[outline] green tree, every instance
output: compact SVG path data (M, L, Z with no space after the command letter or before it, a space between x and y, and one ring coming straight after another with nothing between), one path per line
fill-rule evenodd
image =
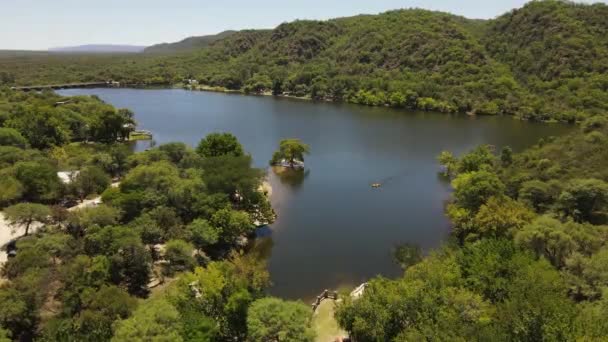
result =
M18 180L11 176L3 176L0 180L0 203L9 203L14 201L20 199L24 191L24 187Z
M457 169L458 173L465 173L478 171L485 170L491 170L495 162L495 158L489 145L483 145L476 148L470 152L462 156L459 160Z
M93 166L89 166L80 171L72 181L69 186L72 191L80 200L84 200L88 195L95 194L101 194L110 184L110 178L104 171L97 167Z
M232 243L238 236L249 233L255 228L248 214L244 212L227 209L221 209L212 216L210 221L211 225L221 231L221 239L225 242Z
M571 181L558 198L558 204L561 210L564 214L573 218L578 221L591 221L595 219L604 220L607 214L606 210L608 203L608 183L597 179L576 179Z
M547 210L556 199L557 195L555 187L549 183L538 180L531 180L523 183L519 191L519 198L524 202L532 206L537 211L541 212Z
M457 204L465 208L473 211L477 211L481 205L485 203L489 198L503 194L505 187L496 174L488 171L476 171L472 172L459 174L459 176L453 180L452 185L454 188L454 196Z
M192 255L194 249L192 245L185 241L181 240L171 240L166 243L164 255L165 259L168 263L164 273L170 275L176 274L174 273L188 270L192 270L195 264L195 261Z
M23 162L15 164L15 178L23 185L23 198L29 201L47 201L57 198L61 185L55 169L50 165L45 163L31 162Z
M159 342L178 342L183 341L180 332L182 328L179 313L174 306L162 299L155 299L142 304L133 314L131 318L117 322L115 326L115 334L111 341L118 342L146 342L150 341Z
M458 160L454 157L452 153L448 151L442 151L438 157L439 158L437 158L439 162L444 168L444 175L447 176L452 176L455 171L457 166Z
M277 298L264 298L258 300L252 304L247 313L247 325L250 339L257 341L314 341L314 333L309 324L311 314L310 308L302 303L296 302L287 302Z
M2 328L0 328L0 342L11 342L10 336L9 332Z
M485 204L482 205L473 220L473 224L476 226L478 234L483 237L501 237L512 236L523 227L531 222L534 218L534 213L522 204L506 196L490 197Z
M196 219L188 225L187 228L189 239L194 245L198 250L202 250L207 247L215 244L219 242L222 232L220 228L213 227L207 220L201 219Z
M502 165L506 167L507 166L511 165L513 161L513 153L512 149L508 146L505 146L501 151L500 157Z
M366 341L389 341L393 340L404 341L427 339L432 340L476 340L479 333L492 321L492 307L482 297L464 288L460 268L454 256L447 253L436 253L426 258L421 262L407 269L403 278L394 280L378 277L369 281L362 296L355 300L345 297L336 312L336 318L340 325L349 332L354 339Z
M298 139L285 139L280 142L279 146L279 150L274 153L270 164L275 164L279 163L283 158L289 163L291 167L294 167L296 162L304 162L304 155L310 153L310 147L302 142Z
M508 288L508 299L498 305L496 322L500 330L507 333L508 340L529 341L549 340L556 341L572 340L573 322L576 312L574 303L565 296L567 289L559 273L555 270L545 261L539 261L521 269L511 282Z
M206 158L224 156L230 156L239 157L244 155L243 147L235 136L229 133L211 133L201 140L196 148L196 152L203 157Z
M120 249L110 257L111 264L110 269L112 280L118 284L124 284L130 294L142 297L148 295L148 284L150 280L150 265L151 259L149 251L143 245L139 240L126 239L120 243Z
M21 148L25 148L28 144L27 139L22 136L16 129L0 127L0 145L5 146L13 146Z
M117 223L121 213L115 208L104 204L93 207L85 207L69 213L67 220L67 228L68 232L76 237L83 236L85 231L89 228L96 226L103 227L115 225Z
M47 206L41 204L31 203L21 203L9 207L4 210L4 214L6 218L11 226L11 230L14 232L21 229L24 229L24 235L28 236L30 227L35 223L44 224L50 219L51 211Z
M568 227L557 220L549 217L540 217L530 224L523 227L515 236L515 241L520 245L526 247L535 253L538 257L543 256L547 258L553 265L559 268L563 266L567 257L577 250L578 246L576 241L570 233Z

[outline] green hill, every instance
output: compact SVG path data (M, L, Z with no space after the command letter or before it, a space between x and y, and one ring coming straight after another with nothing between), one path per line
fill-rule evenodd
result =
M202 85L246 92L266 92L378 106L383 105L449 112L470 112L480 114L508 114L527 119L573 121L608 110L608 20L608 6L603 4L587 5L550 0L533 2L492 20L473 20L445 13L416 9L390 11L379 15L366 15L322 21L298 21L282 24L272 30L248 30L188 39L180 43L151 47L157 51L172 51L177 53L106 58L91 56L39 56L0 57L0 69L12 83L23 84L108 79L137 84L175 84L195 77Z
M236 31L227 30L217 34L213 35L197 36L193 37L189 37L178 42L172 43L164 43L158 44L145 48L144 51L146 53L171 53L194 50L206 47L212 43L216 41L227 37L235 33Z

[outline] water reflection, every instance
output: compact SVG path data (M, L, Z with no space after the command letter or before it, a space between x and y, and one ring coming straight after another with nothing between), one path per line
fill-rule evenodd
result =
M252 256L261 260L269 260L271 256L273 247L274 246L274 242L271 236L267 235L268 236L260 237L256 238L251 245L249 252Z
M310 169L294 169L278 166L272 167L274 173L282 184L290 187L295 190L301 187L304 181L310 174Z

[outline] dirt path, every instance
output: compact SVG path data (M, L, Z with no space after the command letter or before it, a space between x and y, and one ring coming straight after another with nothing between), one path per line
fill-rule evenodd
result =
M345 331L340 328L334 316L336 303L334 299L326 299L321 302L313 316L312 322L312 326L316 333L316 342L333 342L339 337L344 337L348 335Z

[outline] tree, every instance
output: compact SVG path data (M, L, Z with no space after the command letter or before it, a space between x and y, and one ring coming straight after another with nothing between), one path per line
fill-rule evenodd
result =
M212 226L217 227L220 232L221 230L221 239L227 243L232 243L239 235L250 233L255 228L248 214L244 212L227 209L221 209L212 216L210 222Z
M600 341L608 335L608 324L605 318L608 313L608 294L604 293L599 301L585 302L579 304L580 310L575 320L575 327L577 340L584 341Z
M569 184L559 196L558 203L560 209L564 214L573 218L578 221L591 221L595 219L605 220L608 201L608 183L598 179L575 179Z
M192 270L195 264L195 261L192 255L194 249L192 245L182 240L171 240L166 243L164 255L165 259L168 263L165 271L169 276L181 271Z
M86 229L96 225L96 226L103 227L115 225L118 221L120 214L119 210L113 207L104 204L93 207L87 207L73 211L68 214L67 225L68 232L77 237L83 236Z
M467 288L482 295L493 303L501 302L507 299L509 294L509 287L515 277L521 269L534 262L532 255L520 249L510 240L502 238L498 239L488 238L475 241L466 245L458 251L457 259L461 267Z
M72 191L81 201L91 194L101 194L110 184L110 178L104 171L97 167L93 166L88 166L79 172L72 181L69 186Z
M511 236L524 226L530 223L534 217L534 213L522 204L506 196L492 197L488 199L486 203L481 206L474 219L473 222L477 229L478 236L487 237L502 237Z
M23 185L23 198L29 201L46 201L54 199L58 196L61 185L55 168L46 163L32 162L20 162L15 165L15 178Z
M295 342L314 341L314 333L309 324L311 313L309 307L299 302L290 302L275 298L264 298L254 302L250 307L247 314L247 326L250 339L257 341L291 341Z
M163 299L155 299L142 304L133 314L133 316L125 320L119 321L115 326L115 332L112 342L146 342L150 341L161 342L179 342L183 340L180 334L182 327L180 320L179 312L170 303Z
M201 140L196 148L196 152L203 157L206 158L224 156L228 156L239 157L244 155L243 147L235 136L229 133L211 133Z
M457 166L458 160L454 157L452 153L448 151L442 151L438 157L439 158L437 158L439 162L444 168L444 175L447 176L452 176L455 171Z
M362 296L355 300L346 296L338 307L336 313L336 318L341 327L347 330L352 338L363 341L406 341L429 340L445 341L462 340L479 340L478 335L491 320L492 308L481 296L463 287L463 281L460 268L453 254L439 252L425 258L419 263L407 269L403 278L394 280L378 277L369 281Z
M33 203L21 203L9 207L4 210L5 217L10 223L13 233L23 228L25 231L24 235L27 236L30 228L33 223L46 223L49 219L52 211L45 205Z
M558 190L549 183L538 180L531 180L523 183L519 191L519 198L525 203L529 204L537 211L541 212L548 209L549 207L556 199Z
M151 258L149 252L140 241L132 239L126 239L120 243L120 249L110 258L111 264L110 270L113 281L118 284L120 283L124 284L130 294L142 297L148 295L148 284L150 280L150 264Z
M10 336L9 332L2 328L0 328L0 342L11 342Z
M453 180L452 185L454 188L454 195L457 204L465 208L473 211L477 211L481 205L485 203L490 197L501 195L504 191L505 187L496 174L488 171L475 171L473 172L459 174L459 176Z
M492 153L491 147L487 145L483 145L476 148L470 152L462 156L459 160L457 169L458 173L465 173L478 171L485 170L491 170L495 162L495 157Z
M513 161L513 153L512 149L508 146L505 146L501 151L500 157L502 165L505 167L511 165Z
M9 203L18 199L23 195L24 187L18 180L11 176L2 176L0 179L0 203Z
M294 167L297 161L304 162L304 155L310 153L310 147L302 142L298 139L285 139L280 141L279 150L274 153L270 164L277 164L283 159L287 160L292 168Z
M120 109L118 110L112 107L107 107L97 112L96 112L90 126L90 130L93 140L109 143L115 142L120 139L124 140L128 138L131 131L133 131L135 124L133 117L134 113L127 109Z
M216 244L220 239L222 232L221 228L213 227L207 220L201 219L196 219L186 227L190 240L198 250L201 250L208 246Z
M564 264L567 257L577 250L578 246L577 242L570 233L568 226L555 219L544 216L523 227L515 236L515 241L521 246L526 247L532 251L539 257L544 256L556 267L561 268Z
M13 146L21 148L25 148L28 144L27 139L22 136L16 129L0 127L0 145L5 146Z
M566 287L559 273L546 262L541 260L521 269L510 283L508 287L508 299L498 305L496 323L500 330L507 333L507 340L515 341L538 341L542 340L559 341L572 340L573 320L576 313L574 304L566 295Z

